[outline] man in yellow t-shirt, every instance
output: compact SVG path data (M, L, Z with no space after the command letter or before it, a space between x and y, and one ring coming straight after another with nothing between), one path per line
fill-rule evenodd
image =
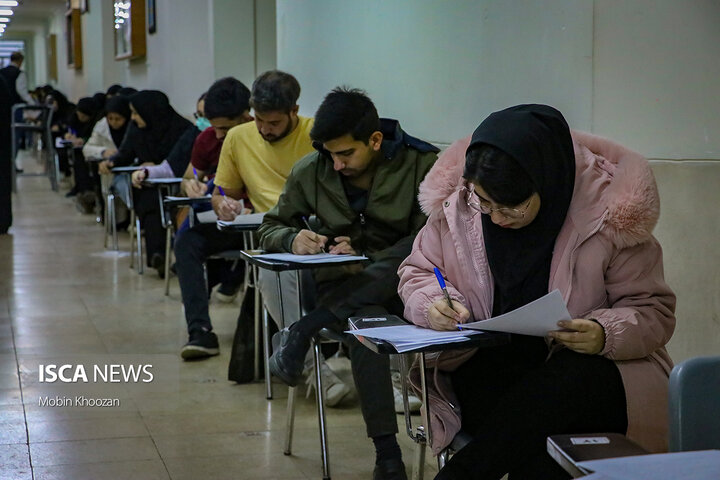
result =
M245 191L256 212L265 212L275 205L295 162L313 150L309 134L314 120L299 116L297 102L301 87L293 76L284 72L273 70L261 74L253 83L250 104L254 111L255 121L236 126L229 130L223 143L214 184L223 188L224 195L216 188L212 198L213 207L220 220L232 220L247 207L240 200ZM203 264L208 257L218 252L242 247L242 235L218 231L214 223L199 225L182 233L176 241L176 269L180 285L188 329L189 339L180 352L183 359L192 359L208 357L219 353L218 341L211 324L208 305L209 293L204 279ZM212 269L208 268L208 285L226 281L221 278L210 278Z

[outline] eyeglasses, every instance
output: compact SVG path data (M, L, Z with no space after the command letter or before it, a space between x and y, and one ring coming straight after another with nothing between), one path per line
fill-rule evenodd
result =
M507 218L524 219L527 210L532 200L533 196L530 197L524 207L520 209L505 207L500 207L498 208L492 207L488 201L480 198L474 191L474 184L466 181L464 187L467 192L466 195L466 204L471 208L483 214L489 215L496 211Z
M197 112L193 112L193 115L195 119L202 118L204 117L204 114L200 113L202 112L195 111Z

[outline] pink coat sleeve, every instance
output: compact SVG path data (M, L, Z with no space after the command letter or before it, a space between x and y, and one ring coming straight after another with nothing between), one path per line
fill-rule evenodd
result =
M411 254L403 262L400 266L398 272L400 278L398 292L405 306L404 315L406 319L422 327L430 328L427 316L429 310L433 303L443 298L443 295L433 270L436 266L445 276L445 267L442 252L442 235L441 231L444 221L442 214L432 214L426 224L419 232L414 242ZM466 305L465 298L450 282L446 281L447 290L452 299Z
M613 360L629 360L643 358L664 346L669 340L675 328L675 318L674 314L676 299L674 294L664 280L661 247L654 237L649 241L620 250L611 260L605 273L605 284L610 308L596 309L589 316L597 320L605 329L606 341L602 354Z

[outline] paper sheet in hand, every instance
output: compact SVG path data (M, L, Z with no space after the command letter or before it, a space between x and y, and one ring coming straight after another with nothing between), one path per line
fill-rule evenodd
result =
M218 225L224 226L237 225L258 225L262 223L264 215L264 213L253 213L251 214L239 215L232 221L217 220Z
M499 316L484 320L461 325L463 329L495 331L545 337L549 331L560 329L556 323L561 320L571 320L570 315L558 289L542 297L517 309Z
M432 345L466 341L473 335L482 334L482 332L476 331L439 331L412 325L402 325L400 326L395 326L371 328L366 328L346 331L346 333L386 341L391 344L400 353Z
M264 254L255 255L256 258L262 258L270 260L274 260L287 262L311 264L314 263L340 263L367 260L369 259L365 256L343 255L324 253L312 255L298 255L286 253L270 253Z
M707 450L624 457L580 462L579 465L600 475L600 477L590 476L584 478L599 478L617 480L642 480L646 479L661 480L717 480L720 476L720 450Z

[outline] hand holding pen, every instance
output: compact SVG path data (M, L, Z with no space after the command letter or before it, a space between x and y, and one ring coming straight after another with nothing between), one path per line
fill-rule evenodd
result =
M229 197L227 197L222 187L218 185L216 187L222 197L222 201L216 206L216 212L220 220L231 221L235 219L237 215L241 214L244 209L244 203L242 200L238 201Z
M434 268L435 275L437 279L443 298L433 303L430 307L428 313L428 321L433 329L440 330L456 330L461 328L459 324L465 323L470 317L470 312L462 303L452 300L447 290L443 276L438 268Z
M292 245L292 253L299 255L304 255L321 253L325 253L325 248L328 238L313 231L309 224L306 217L303 215L302 220L306 228L299 231L293 240Z

